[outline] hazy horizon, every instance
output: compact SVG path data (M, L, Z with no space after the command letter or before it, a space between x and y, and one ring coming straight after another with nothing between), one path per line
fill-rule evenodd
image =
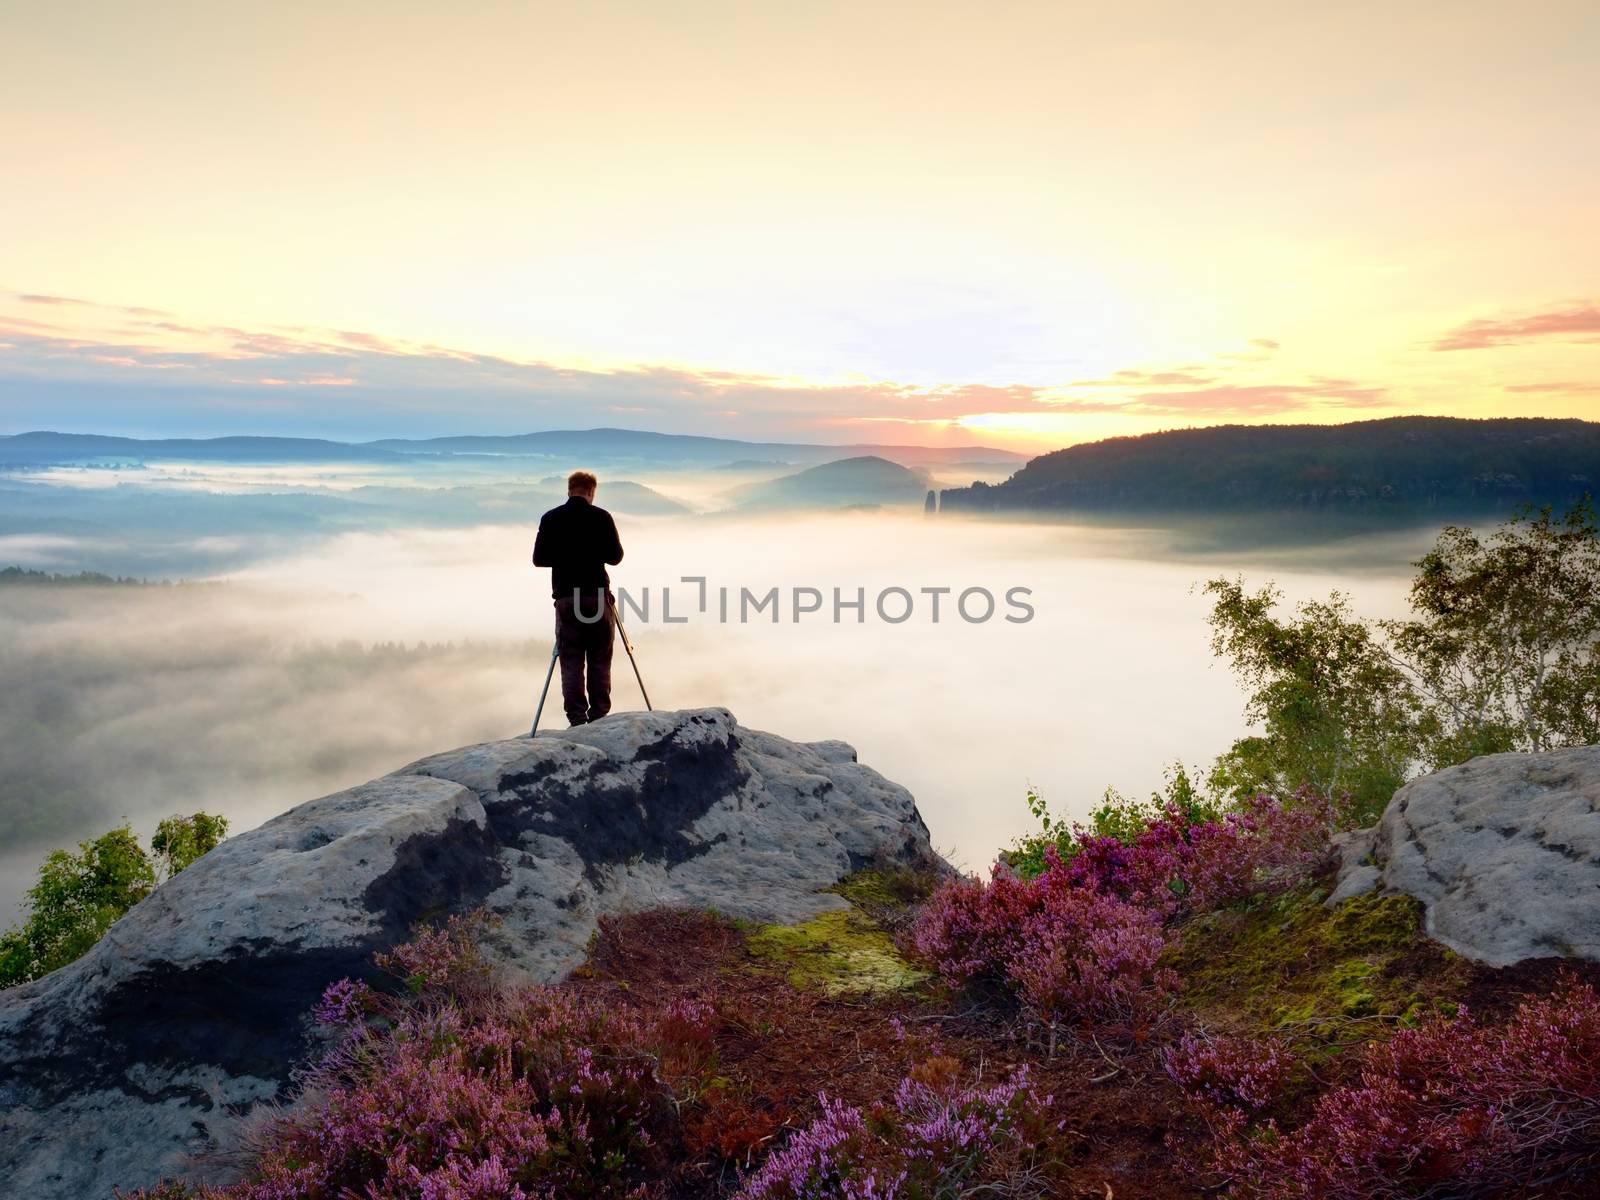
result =
M434 472L344 464L254 467L187 463L127 472L56 468L0 478L0 566L191 580L180 587L0 585L6 690L0 694L0 846L0 911L10 916L44 850L95 835L126 817L143 833L172 811L222 811L238 833L303 800L389 772L431 752L526 731L549 655L548 576L527 561L539 512L559 500L559 479L498 462L470 487L444 486ZM634 640L657 707L727 706L743 724L800 740L839 738L855 744L864 762L912 789L939 845L972 870L1031 824L1022 796L1037 786L1060 813L1083 817L1108 785L1139 794L1158 785L1165 763L1205 764L1244 729L1241 692L1206 650L1205 603L1190 586L1218 572L1275 579L1293 599L1344 587L1373 616L1398 612L1411 560L1431 540L1426 528L1263 545L1214 520L1171 529L1112 517L1098 523L923 517L919 506L863 511L707 512L731 486L725 472L643 470L635 479L701 511L616 513L627 551L614 584L653 601L650 624L635 621ZM883 588L987 587L1002 605L993 621L969 625L945 606L937 625L924 605L904 624L889 624L870 609ZM715 597L719 586L755 591L816 587L825 599L822 615L718 624ZM865 621L830 622L833 587L868 595ZM1005 623L1004 592L1028 587L1033 621ZM615 672L618 709L641 707L632 675L620 659ZM32 512L47 514L57 532L5 532ZM703 616L683 576L705 576L712 600ZM663 624L662 589L690 623ZM602 505L624 489L603 480Z
M441 426L440 432L402 436L391 432L359 437L331 437L310 429L268 432L247 429L218 432L187 426L163 433L128 432L128 427L95 426L82 428L52 427L17 428L0 431L0 438L41 434L121 438L139 441L210 441L235 438L286 439L329 442L356 447L371 447L387 442L428 443L460 437L511 439L547 435L606 433L641 434L671 438L701 438L741 445L815 447L883 447L941 452L968 450L988 450L1016 456L1019 463L1031 457L1030 453L982 443L979 439L934 445L897 441L892 438L838 437L767 439L718 434L671 431L624 424L503 429L464 433Z
M351 441L613 428L824 448L730 463L643 454L230 463L130 454L138 462L0 461L0 567L196 581L176 589L9 586L1 588L0 907L12 902L42 848L183 807L221 807L243 828L270 812L464 740L515 733L533 709L550 617L528 554L533 524L572 467L596 467L630 550L618 582L657 590L686 574L757 587L1032 587L1034 622L642 627L638 646L658 704L726 704L744 721L792 737L843 737L917 794L938 838L974 867L1028 823L1020 797L1032 781L1063 811L1081 814L1107 784L1147 791L1174 757L1205 763L1242 731L1242 696L1209 655L1198 580L1221 571L1276 578L1293 597L1346 586L1365 613L1393 612L1429 531L1433 456L1406 480L1329 484L1347 503L1302 519L1205 513L1208 458L1166 514L922 519L924 491L1003 481L1015 464L917 459L790 480L838 446L988 447L1027 458L1080 443L1182 428L1340 423L1393 416L1600 418L1600 167L1589 146L1600 123L1600 7L1586 0L1476 5L1089 3L653 4L485 0L466 11L414 0L286 6L59 3L0 10L5 256L0 288L0 429L138 436L306 436ZM1311 494L1327 476L1296 453L1261 461L1244 451L1217 495L1249 495L1256 473ZM1503 506L1521 481L1463 450L1448 498ZM1546 473L1569 493L1600 473L1567 455Z

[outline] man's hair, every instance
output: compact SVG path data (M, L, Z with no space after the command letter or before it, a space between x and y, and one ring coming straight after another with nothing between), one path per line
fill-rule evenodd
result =
M587 471L580 470L570 473L567 482L567 490L569 495L580 494L593 495L597 488L597 480L595 475Z

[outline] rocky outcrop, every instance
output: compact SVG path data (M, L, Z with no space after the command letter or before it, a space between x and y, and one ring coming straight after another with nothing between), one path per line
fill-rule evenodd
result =
M167 1175L226 1176L226 1166L203 1156L229 1140L231 1123L255 1104L284 1097L289 1071L310 1047L306 1013L328 982L344 976L373 978L372 954L403 940L418 923L482 907L499 916L488 950L515 977L554 982L580 962L597 919L606 912L663 905L695 905L765 922L793 922L847 905L820 890L876 856L932 859L927 833L909 793L864 766L843 742L798 743L739 727L725 709L653 714L619 714L580 729L473 746L424 759L382 779L305 804L226 842L137 905L86 957L33 984L0 993L0 1176L5 1194L45 1200L102 1196Z
M1558 956L1600 960L1600 745L1529 754L1508 753L1481 757L1411 782L1398 790L1376 827L1342 838L1343 863L1332 903L1378 887L1413 895L1426 905L1426 932L1460 954L1491 966L1506 966L1526 959Z

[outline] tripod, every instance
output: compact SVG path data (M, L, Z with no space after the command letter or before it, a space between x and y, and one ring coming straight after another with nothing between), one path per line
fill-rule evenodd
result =
M623 643L648 711L654 711L642 680L633 647L622 621L620 610L607 599L608 619L613 621ZM549 665L529 737L536 736L543 709L559 655L559 628L558 630Z

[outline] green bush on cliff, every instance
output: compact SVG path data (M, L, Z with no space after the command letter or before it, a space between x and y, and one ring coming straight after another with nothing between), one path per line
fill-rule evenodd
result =
M1248 692L1245 715L1258 729L1225 749L1202 780L1178 762L1168 768L1164 785L1142 802L1110 788L1083 825L1052 815L1040 793L1030 789L1026 802L1041 827L1002 856L1026 880L1044 871L1048 850L1070 858L1085 835L1129 843L1172 812L1186 825L1209 821L1264 794L1290 799L1303 788L1333 800L1341 827L1371 825L1400 786L1417 773L1455 765L1479 754L1600 742L1600 532L1592 507L1583 502L1558 518L1549 511L1519 514L1484 539L1466 528L1447 527L1421 560L1411 590L1412 619L1375 622L1359 617L1342 593L1281 612L1282 593L1269 582L1252 593L1241 579L1213 578L1202 588L1211 600L1211 649L1231 667Z
M126 824L95 839L81 842L76 853L56 849L41 864L35 884L26 892L24 923L0 935L0 989L36 979L80 957L101 938L113 923L152 891L160 877L169 878L214 847L226 836L227 818L199 812L189 817L174 816L161 822L152 840L153 861Z
M226 818L198 812L189 817L173 816L161 821L151 839L151 850L165 878L169 878L190 865L201 856L217 846L226 835L228 823Z
M1400 784L1417 772L1442 769L1480 754L1514 750L1535 751L1600 740L1600 533L1592 507L1585 501L1558 517L1549 509L1519 514L1485 538L1463 527L1447 527L1421 560L1410 591L1411 619L1373 622L1357 617L1343 595L1302 603L1288 616L1277 611L1281 595L1271 584L1249 593L1241 579L1213 578L1203 589L1212 599L1212 649L1227 660L1250 692L1245 714L1261 731L1237 741L1219 759L1208 780L1213 792L1240 798L1264 790L1283 796L1304 785L1343 800L1345 824L1370 824Z
M1052 849L1065 858L1076 852L1081 836L1115 839L1129 845L1154 824L1175 813L1184 826L1218 819L1224 807L1198 788L1182 761L1176 761L1166 769L1163 787L1143 801L1126 795L1113 787L1106 788L1101 805L1090 814L1088 824L1081 827L1051 814L1043 795L1033 788L1027 792L1026 803L1033 816L1040 822L1040 832L1020 838L1002 857L1010 868L1025 879L1032 879L1046 870L1047 852Z

